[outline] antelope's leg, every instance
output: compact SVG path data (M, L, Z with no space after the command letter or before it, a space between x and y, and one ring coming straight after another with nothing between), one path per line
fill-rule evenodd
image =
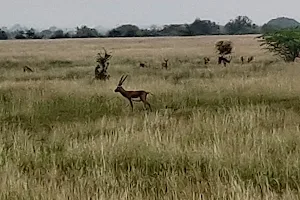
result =
M143 100L144 106L147 110L147 104L148 106L152 112L152 109L150 103L146 100L144 100L144 102Z
M149 103L146 101L145 103L149 106L150 110L151 112L152 110L150 103Z
M132 110L133 112L133 104L131 99L129 99Z

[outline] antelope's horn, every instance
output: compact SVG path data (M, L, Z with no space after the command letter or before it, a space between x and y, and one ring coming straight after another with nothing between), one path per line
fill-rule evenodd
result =
M122 80L124 76L125 75L122 75L119 81L118 85L121 85L122 84Z
M126 75L122 82L123 83L126 79L128 76L129 75Z

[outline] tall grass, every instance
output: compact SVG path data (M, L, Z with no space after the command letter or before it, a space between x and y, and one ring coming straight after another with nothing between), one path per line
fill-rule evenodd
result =
M213 57L213 43L220 38L213 37L138 39L108 39L41 41L20 41L0 42L10 51L0 54L1 71L0 90L0 199L244 199L299 199L300 168L300 84L298 64L284 64L262 51L250 36L230 37L236 47L235 51L236 59L226 68L217 65L215 58L206 68L201 61L201 56L207 55ZM128 101L114 91L120 76L125 73L130 75L123 85L127 90L144 89L154 94L147 97L153 108L152 112L144 109L142 103L135 103L132 113ZM108 82L91 81L93 74L93 56L104 44L107 49L113 49L113 57L109 71L112 77ZM237 58L241 55L256 55L255 63L240 65ZM163 56L171 59L170 71L161 69L159 65ZM150 68L140 69L137 63L143 58L151 63ZM23 73L21 67L26 63L37 70L33 73ZM199 43L210 48L199 47ZM274 59L273 63L267 61Z

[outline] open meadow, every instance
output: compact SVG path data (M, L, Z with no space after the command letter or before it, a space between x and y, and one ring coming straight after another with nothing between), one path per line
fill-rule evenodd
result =
M40 200L53 199L145 199L233 199L237 200L278 199L300 199L300 62L285 63L260 48L258 42L254 39L255 35L249 36L216 36L194 37L102 39L28 40L0 41L0 199L36 199ZM145 90L151 92L147 98L152 107L152 111L144 109L142 103L134 103L134 112L131 111L129 101L114 91L122 74L129 75L123 86L127 90ZM107 81L93 81L96 56L103 46L112 54L108 71L112 77ZM220 39L229 39L234 43L233 61L225 68L218 64L214 44ZM241 65L240 56L256 56L253 62ZM162 69L161 64L164 58L168 58L170 63L169 69ZM34 69L34 73L24 73L22 67L26 65ZM206 67L203 62L204 55L210 57L211 61ZM151 65L146 68L139 68L140 61Z

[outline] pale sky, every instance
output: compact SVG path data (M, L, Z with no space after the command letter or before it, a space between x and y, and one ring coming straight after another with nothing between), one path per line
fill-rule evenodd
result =
M86 25L92 27L100 25L109 28L128 23L134 24L139 26L150 25L154 24L159 25L175 23L192 23L196 17L203 19L208 19L223 25L233 18L239 15L246 15L256 23L261 25L271 19L281 16L293 18L300 22L300 0L0 0L0 26L6 26L10 27L17 23L28 27L41 28L48 28L51 26L56 26L60 28L66 27L71 28L82 25Z

